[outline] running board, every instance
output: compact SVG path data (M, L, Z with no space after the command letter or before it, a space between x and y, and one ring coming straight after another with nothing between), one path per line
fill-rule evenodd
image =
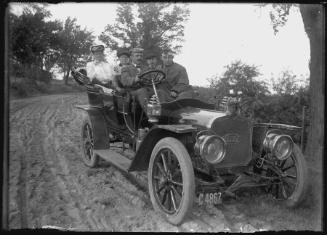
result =
M105 150L94 150L94 153L103 159L107 161L118 168L124 171L128 172L128 170L132 162L133 161L129 159L121 154L120 154L113 150L107 149L103 149Z

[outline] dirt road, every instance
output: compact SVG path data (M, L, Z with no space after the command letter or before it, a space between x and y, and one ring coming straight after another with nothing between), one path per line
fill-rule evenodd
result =
M85 166L81 160L80 131L83 113L74 109L74 104L87 104L87 98L85 94L72 94L44 96L10 101L10 124L9 128L10 146L9 156L10 160L10 207L10 229L27 228L41 228L47 226L58 226L65 229L81 231L131 231L214 232L249 232L269 230L320 230L320 214L305 206L296 210L286 209L266 195L246 193L241 194L238 200L229 200L218 206L195 206L193 212L182 225L177 227L169 224L153 210L147 190L145 173L127 175L116 169L105 162L101 162L98 168L91 169Z

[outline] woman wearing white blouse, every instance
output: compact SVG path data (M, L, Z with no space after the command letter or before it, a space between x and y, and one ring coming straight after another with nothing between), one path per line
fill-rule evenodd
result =
M91 46L91 51L93 55L94 59L94 61L87 63L86 68L87 75L90 79L92 83L96 83L100 82L102 84L108 84L110 87L115 75L114 68L114 66L108 63L105 57L104 52L104 46L102 45Z

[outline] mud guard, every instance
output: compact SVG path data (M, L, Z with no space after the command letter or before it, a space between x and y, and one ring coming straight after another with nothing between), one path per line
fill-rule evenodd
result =
M84 111L86 111L90 118L92 127L93 128L94 138L94 150L105 149L109 149L110 145L109 140L109 134L106 127L107 125L102 112L101 111L98 107L94 107L89 105L76 105L75 108L80 109Z
M144 138L136 153L134 158L128 171L143 171L147 170L152 151L156 143L161 139L168 136L177 138L183 135L192 133L198 130L191 125L157 125L150 129L146 136Z

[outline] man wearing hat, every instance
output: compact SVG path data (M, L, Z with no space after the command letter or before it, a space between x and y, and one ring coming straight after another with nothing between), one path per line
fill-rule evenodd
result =
M123 66L131 64L130 63L130 58L131 54L128 48L121 48L117 50L117 56L119 60L119 66Z
M138 47L137 48L133 48L131 51L131 64L128 65L121 68L121 77L120 81L123 87L129 87L136 83L138 79L137 75L141 74L141 72L144 69L142 65L143 59L143 49Z
M145 55L145 57L147 65L146 69L149 70L159 70L163 71L163 67L161 63L160 65L158 62L157 54L152 51L148 51ZM164 81L156 85L157 94L160 101L160 102L164 102L171 101L174 99L171 97L170 98L170 93L168 89L167 89ZM151 97L154 93L153 89L152 87L148 87L148 93Z
M98 83L102 85L112 86L111 85L112 81L114 77L114 67L110 64L107 61L104 54L104 49L105 49L103 45L92 45L90 49L94 59L93 61L87 63L86 68L86 74L90 79L92 83Z
M121 80L121 71L123 67L130 65L130 50L127 48L119 48L117 51L117 55L119 62L119 64L118 65L114 67L115 75L115 77L113 83L114 87L120 92L124 91L123 90Z
M147 87L135 88L132 87L138 82L138 77L144 69L142 65L143 59L143 49L138 47L139 48L133 48L131 51L131 63L125 66L121 67L121 71L120 78L118 76L118 82L117 83L118 87L116 89L120 92L125 92L126 88L130 90L130 94L135 96L139 104L143 107L145 107L146 103L146 99L147 100L149 96Z
M162 69L162 68L161 64L158 64L158 62L157 55L152 51L148 51L145 55L146 65L147 63L147 69L149 70L158 69Z
M189 85L189 81L186 69L181 65L175 62L174 61L174 53L173 51L169 49L165 49L162 53L161 58L163 62L163 70L166 74L166 78L161 87L162 89L166 89L167 92L169 92L169 96L168 101L173 99L192 98L194 94L193 88Z

